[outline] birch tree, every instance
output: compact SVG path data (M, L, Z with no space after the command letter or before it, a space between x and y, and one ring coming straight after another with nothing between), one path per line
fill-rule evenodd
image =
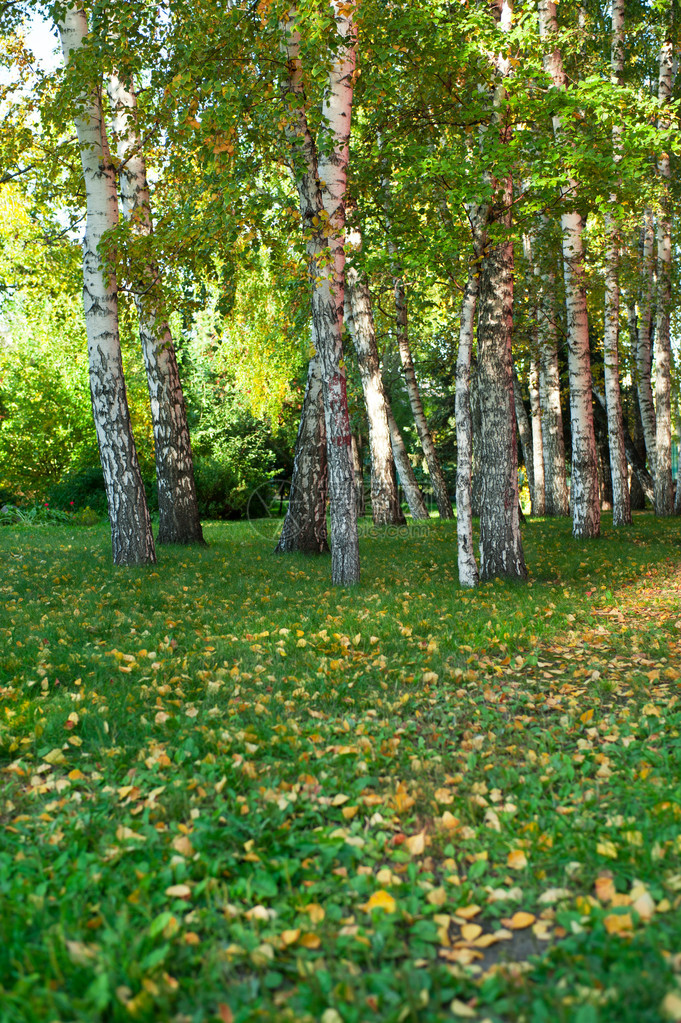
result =
M87 212L83 252L83 300L88 342L89 372L93 414L106 490L111 530L114 563L119 565L156 563L151 524L130 421L119 336L117 284L115 274L104 265L101 251L104 234L117 226L119 217L115 170L110 155L101 98L101 77L93 81L93 73L83 58L89 31L87 15L82 7L74 5L65 9L57 24L65 62L72 75L74 117L85 185Z
M563 258L566 296L572 439L571 501L573 516L573 535L578 538L593 538L600 534L600 510L598 486L598 466L593 421L589 335L584 269L583 226L582 214L575 209L579 189L578 182L569 173L566 182L560 189L565 209L561 216ZM556 90L565 91L567 84L561 53L555 44L557 33L556 3L551 0L538 0L540 34L546 45L552 47L544 56L544 65ZM557 112L552 115L554 134L560 141L564 132L562 116Z
M375 525L400 525L405 523L399 500L387 410L387 401L383 382L377 345L370 291L366 277L351 257L346 265L345 280L345 317L357 356L369 427L369 440L371 456L371 491L372 517ZM347 234L348 245L355 258L361 249L361 234L355 225Z
M149 391L154 438L159 512L158 543L184 544L203 543L194 476L191 446L184 398L171 331L160 300L160 274L158 265L149 253L144 252L141 266L132 285ZM134 236L150 239L153 229L146 165L136 122L136 97L132 84L112 75L109 81L109 93L114 109L113 129L116 135L122 210Z
M627 465L625 451L619 372L619 326L620 304L619 269L620 235L614 214L608 211L605 218L606 244L606 256L604 334L604 367L608 428L609 454L613 496L613 523L615 527L632 524ZM612 0L612 17L611 82L616 86L620 86L624 62L624 0ZM613 129L613 154L616 166L622 159L621 146L621 126L615 125ZM611 205L616 206L617 196L613 194L610 198Z
M511 69L510 56L504 50L495 56L494 118L485 135L489 137L493 133L500 170L488 178L494 198L489 211L490 237L482 260L478 320L478 384L482 418L482 504L480 518L480 578L484 580L500 576L524 579L527 575L519 526L517 441L513 392L513 374L512 351L514 248L510 233L513 196L512 177L504 151L511 137L506 85ZM494 0L493 11L501 33L505 35L510 31L513 14L509 0Z
M312 314L324 405L327 447L327 464L331 519L332 582L341 586L358 582L360 572L356 505L350 429L343 362L342 332L344 297L344 244L346 187L355 61L354 4L334 1L333 7L337 37L322 113L325 129L319 147L313 137L307 117L297 12L292 8L283 32L287 60L286 91L288 130L302 222L306 231L312 294Z
M670 516L673 511L673 491L671 461L671 353L670 334L672 246L671 235L671 169L669 153L663 150L657 156L657 170L663 189L657 229L657 311L655 349L656 454L655 459L655 513L659 516ZM658 129L670 128L668 109L671 97L673 77L673 46L671 36L673 21L673 2L668 4L668 26L661 48L659 66L658 101L660 108Z
M655 257L654 259L655 237L653 210L646 207L642 231L642 279L639 294L636 342L636 373L637 393L646 452L652 477L655 478L656 468L656 424L655 407L652 386L652 342L654 278Z

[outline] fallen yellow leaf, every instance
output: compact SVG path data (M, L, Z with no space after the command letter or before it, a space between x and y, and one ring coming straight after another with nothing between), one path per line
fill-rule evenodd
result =
M523 911L518 911L507 921L505 921L506 926L513 930L517 930L524 929L535 923L536 919L535 915L529 912Z
M528 862L526 855L521 849L514 849L507 855L507 863L508 867L515 870L519 870L523 869L527 866Z
M394 913L396 910L396 900L386 890L379 890L370 896L367 902L359 907L366 912L370 912L375 909L381 909L388 913Z
M417 834L408 837L404 844L412 855L421 855L425 849L425 830Z
M482 933L483 929L479 924L468 923L461 926L461 934L463 939L467 941L475 941Z
M165 891L165 894L171 897L175 898L188 899L191 895L191 888L186 884L177 884L168 887Z
M456 909L456 916L463 918L465 920L470 920L482 911L480 905L471 904L465 907Z
M604 918L604 925L609 934L626 934L631 932L634 928L633 921L631 915L627 914L610 914Z
M597 843L596 852L605 857L616 859L618 855L617 847L611 840L604 840L601 842Z

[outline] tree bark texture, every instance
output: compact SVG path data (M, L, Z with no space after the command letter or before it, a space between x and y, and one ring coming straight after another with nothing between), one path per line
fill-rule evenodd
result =
M351 446L354 471L358 518L364 517L366 513L364 477L362 454L361 438L353 433L351 439Z
M652 319L654 284L655 242L654 219L652 209L648 208L645 212L642 233L642 282L639 294L639 311L637 327L636 362L637 386L638 399L647 456L651 474L654 479L656 470L656 418L652 384Z
M482 416L481 460L482 474L482 503L480 519L480 579L485 580L500 576L524 579L527 574L520 535L517 469L517 449L511 353L513 302L513 247L511 241L502 241L488 252L482 264L479 307L477 384Z
M355 59L354 2L343 4L333 0L339 45L330 74L323 112L325 138L319 154L307 120L299 35L295 25L295 8L289 12L290 20L284 29L287 62L288 134L291 145L293 171L298 189L302 224L307 236L312 296L312 315L322 386L326 428L328 480L331 518L332 580L333 585L351 585L359 582L360 572L356 498L342 344L344 293L344 246L345 202Z
M524 402L521 387L515 368L513 374L513 395L516 421L528 482L531 503L532 515L536 514L535 509L535 491L534 470L533 437L529 417Z
M156 561L151 524L131 426L120 346L118 315L118 294L115 276L104 267L100 247L104 234L118 225L118 204L115 172L109 150L101 100L101 89L99 83L83 88L74 117L85 183L87 211L83 255L83 299L88 345L90 386L93 414L105 484L111 529L113 560L116 565L148 564ZM75 5L66 11L58 26L65 62L68 67L84 45L89 29L87 17L83 9Z
M433 440L424 412L418 383L415 372L408 334L408 316L406 291L403 279L397 268L394 278L394 286L396 317L396 331L399 350L407 392L418 435L425 457L432 486L440 517L444 519L453 519L453 509Z
M534 482L534 498L532 515L543 516L546 510L544 460L542 434L542 421L539 386L539 372L536 360L533 356L530 363L529 380L529 389L531 413L532 447Z
M560 373L558 357L555 311L555 276L550 271L542 276L538 322L540 402L542 415L542 443L545 478L545 513L550 516L569 516L569 496L567 482L563 419L562 415Z
M348 261L346 265L345 292L346 320L354 345L357 356L369 427L369 440L371 455L371 493L372 517L375 525L403 525L406 521L400 505L388 419L386 397L376 339L371 298L366 277ZM348 240L355 251L359 250L361 239L358 230L348 231Z
M288 507L275 553L301 552L307 554L322 554L328 552L326 508L328 487L327 476L326 432L322 393L321 375L318 358L312 357L308 369L308 377L296 444L294 464Z
M645 461L639 454L626 426L624 432L624 439L626 455L628 462L636 476L646 497L654 503L654 482L645 466ZM600 411L607 425L607 417L605 396L594 387L593 394L597 402L597 415Z
M577 538L594 538L600 534L600 516L597 455L594 432L591 393L591 373L583 246L583 220L581 214L570 208L561 215L568 336L568 366L569 370L572 440L572 464L570 501L573 512L573 535ZM556 3L551 0L539 0L539 21L541 37L550 41L557 33ZM556 89L566 90L566 80L560 51L555 48L544 56L544 65ZM578 194L578 182L569 176L561 191L563 201L573 206ZM558 138L564 133L560 114L553 114L554 133Z
M429 515L424 496L419 486L403 439L393 413L389 398L386 407L392 447L397 472L412 518L416 520L429 520Z
M619 366L619 329L620 307L619 260L621 242L620 231L612 214L606 213L605 220L606 242L605 304L604 321L604 369L608 424L608 440L612 494L613 525L617 527L632 524L626 456L624 448L624 439ZM611 80L614 85L620 85L624 62L624 0L612 0L612 29ZM616 165L621 161L621 128L616 125L613 129L613 154ZM611 205L616 206L617 195L611 195Z
M655 388L656 410L655 512L659 517L672 515L674 500L671 465L671 347L670 343L671 279L672 246L671 241L671 170L669 153L663 152L658 155L657 166L663 189L660 211L658 215L657 246L657 313L655 351L656 384ZM668 36L661 47L659 72L658 101L664 107L668 107L671 97L673 73L673 48L671 40ZM670 124L668 115L663 113L658 119L658 128L668 128ZM674 8L670 4L670 20Z
M193 460L185 404L172 335L159 298L160 278L158 266L149 256L136 279L131 282L138 316L141 345L145 364L150 399L158 490L159 520L158 542L169 544L204 544L199 514L193 466ZM123 212L135 236L150 237L153 229L146 165L136 124L136 98L132 85L126 85L114 75L110 78L109 91L115 113L113 126L117 136L117 155L120 162L119 179Z
M479 258L481 249L475 252L475 260L469 268L468 277L463 299L460 320L459 341L456 366L455 411L457 446L457 485L456 496L457 518L457 546L459 582L462 587L471 588L478 584L479 578L473 543L473 511L472 488L473 446L473 426L471 406L471 363L476 311L479 292L480 272ZM474 244L478 236L474 226L473 232ZM471 219L472 226L477 222L474 215Z

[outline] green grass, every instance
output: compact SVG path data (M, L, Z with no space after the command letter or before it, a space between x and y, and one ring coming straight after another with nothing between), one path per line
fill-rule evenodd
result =
M433 521L414 533L366 531L361 541L363 582L351 592L329 587L330 561L271 556L271 542L247 524L208 524L206 550L160 549L156 569L113 569L106 528L4 527L0 530L0 771L0 1021L285 1021L347 1023L470 1019L498 1023L650 1023L674 1016L681 945L681 812L679 523L640 515L632 528L586 544L572 540L569 521L529 521L523 530L530 584L493 583L465 593L457 585L455 524Z

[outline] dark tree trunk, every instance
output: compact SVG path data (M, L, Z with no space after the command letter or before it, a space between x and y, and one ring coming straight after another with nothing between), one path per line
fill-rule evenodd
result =
M309 365L307 386L299 426L288 509L284 521L281 534L275 553L301 552L307 554L320 554L329 552L327 533L326 506L328 489L327 478L326 434L322 394L321 377L317 358L313 358Z

